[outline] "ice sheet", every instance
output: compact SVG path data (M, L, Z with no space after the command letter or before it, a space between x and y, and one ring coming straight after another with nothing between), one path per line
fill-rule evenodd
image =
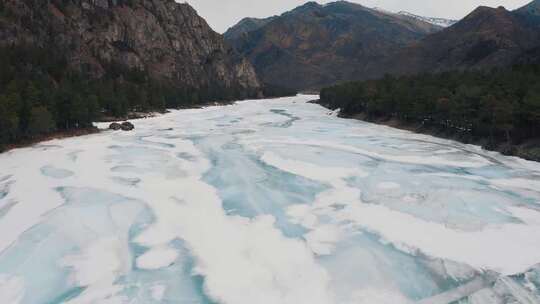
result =
M296 303L324 304L367 303L441 303L458 299L464 303L540 303L540 165L504 156L472 146L357 121L341 119L321 107L306 102L317 96L299 96L272 100L247 101L228 106L177 111L158 117L135 121L136 129L132 132L105 131L96 135L52 141L0 155L0 302L28 304L45 303Z

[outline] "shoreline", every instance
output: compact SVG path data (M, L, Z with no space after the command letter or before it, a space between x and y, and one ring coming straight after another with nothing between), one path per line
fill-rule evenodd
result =
M457 141L463 144L469 144L478 146L487 151L496 152L506 156L517 157L524 160L531 161L540 162L540 139L533 140L519 145L500 144L493 147L486 146L487 141L481 139L471 140L459 136L459 134L451 134L416 123L408 123L395 119L390 118L368 119L362 113L353 115L342 115L340 112L337 117L347 119L352 119L386 126L419 134L429 135L438 138ZM95 126L86 128L59 131L29 139L17 143L5 145L0 151L1 154L17 149L30 147L39 143L57 139L62 139L85 136L99 133L108 130L108 128L101 128ZM136 112L130 113L124 118L106 116L101 119L94 122L104 124L125 121L134 121L144 119L153 118L165 115L173 110L202 109L208 107L212 107L232 105L240 101L224 103L213 102L175 109L167 109L164 111ZM326 109L333 110L317 99L307 102L319 105Z
M78 137L95 134L109 130L108 128L100 128L94 125L93 127L67 130L57 131L30 139L26 139L16 143L7 144L0 148L0 154L6 153L16 149L32 147L37 144L57 139L65 139L74 137ZM208 102L196 105L183 107L172 109L165 109L164 111L130 112L124 117L103 116L102 118L92 123L96 124L106 124L116 122L133 121L158 117L165 115L174 110L202 109L208 107L215 107L232 105L245 100L237 100L239 101L225 102ZM274 97L268 99L282 98L284 97ZM252 99L256 101L261 99ZM287 98L291 96L283 96Z
M351 115L343 115L339 112L338 117L346 119L352 119L386 126L419 134L429 135L438 138L457 141L463 144L469 144L478 146L487 151L496 152L500 153L505 156L517 157L524 160L531 161L540 162L540 139L535 139L519 144L500 143L489 147L487 139L479 139L465 138L457 134L451 134L417 123L408 123L395 119L391 118L369 119L362 113ZM326 109L333 110L318 99L309 102L311 103L318 104Z
M86 128L74 129L68 130L56 131L48 134L35 137L36 138L26 139L16 143L6 145L0 150L0 154L6 153L16 149L25 148L31 147L37 144L53 140L85 136L99 133L103 131L96 127L90 127Z
M139 112L130 113L124 118L108 116L105 116L100 119L93 122L94 126L85 128L74 129L58 131L28 139L23 140L19 142L5 145L0 150L0 154L6 153L16 149L31 147L40 143L60 139L64 139L96 134L109 130L108 128L100 128L94 124L104 123L104 124L122 121L145 119L164 115L170 111L158 112L153 111L145 113Z

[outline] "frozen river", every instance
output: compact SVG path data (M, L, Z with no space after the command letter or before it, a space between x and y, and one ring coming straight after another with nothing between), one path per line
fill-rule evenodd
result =
M156 118L135 121L135 132L103 132L99 134L49 142L0 155L0 303L49 304L184 303L275 304L540 303L540 165L480 150L476 147L352 120L341 119L319 106L307 103L314 95L273 100L242 102L232 106L178 111Z

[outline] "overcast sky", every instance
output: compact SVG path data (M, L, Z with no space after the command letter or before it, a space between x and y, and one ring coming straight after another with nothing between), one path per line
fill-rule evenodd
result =
M200 15L206 19L213 29L221 33L240 20L245 17L266 17L282 13L302 4L308 0L234 0L182 0L181 2L187 2L197 9ZM494 7L503 5L508 9L514 9L523 6L531 0L350 0L369 7L378 7L395 12L403 10L413 13L431 17L441 17L459 19L463 17L479 5L485 5ZM334 1L317 1L320 3L326 3Z

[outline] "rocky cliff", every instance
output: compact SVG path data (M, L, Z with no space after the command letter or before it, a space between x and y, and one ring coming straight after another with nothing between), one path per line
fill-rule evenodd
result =
M40 48L53 48L65 58L70 68L94 79L104 77L112 67L119 67L123 69L142 71L152 79L178 87L218 91L223 90L234 92L235 98L252 97L260 94L261 87L254 69L249 62L225 44L222 36L213 31L191 6L169 0L0 0L0 45L25 45Z

